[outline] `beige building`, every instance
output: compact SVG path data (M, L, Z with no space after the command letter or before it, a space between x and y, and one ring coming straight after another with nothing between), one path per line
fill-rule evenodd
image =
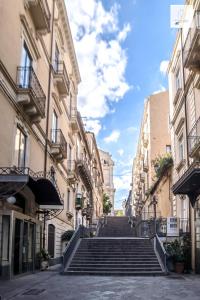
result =
M170 155L171 151L171 145L169 125L169 105L168 92L162 92L151 96L145 101L144 110L140 131L136 156L133 163L132 180L132 193L133 215L137 216L140 215L143 219L147 219L155 215L162 217L166 217L171 215L171 195L170 191L171 181L170 169L172 164Z
M113 171L114 163L110 154L110 153L104 151L99 149L100 158L103 172L104 181L104 185L103 189L105 194L109 196L109 200L110 200L112 204L111 215L114 215L114 204L115 190L113 180Z
M95 198L95 207L93 202L92 153L85 132L80 115L77 111L77 95L80 76L66 10L64 0L31 0L10 2L3 0L1 4L0 35L0 107L1 114L0 123L0 277L10 278L16 275L33 271L37 264L37 254L43 246L48 250L51 257L51 263L59 262L62 256L63 247L62 242L62 234L66 231L74 228L80 224L92 223L92 215L97 216L101 213L102 190ZM98 154L96 153L98 168L101 185L103 180L99 163ZM7 20L12 20L12 24Z
M174 216L185 219L184 226L186 231L191 232L192 244L192 266L195 271L200 273L200 244L199 240L200 234L200 221L199 217L200 213L199 209L200 205L199 197L200 193L200 170L199 166L200 156L200 77L199 73L200 69L199 44L200 40L199 34L200 22L200 16L199 12L200 6L200 1L187 1L186 4L192 5L192 11L186 5L183 17L183 23L180 19L180 27L182 27L178 32L168 71L169 75L169 86L170 114L172 141L173 156L174 160L173 187L174 196L173 201L173 212Z
M95 137L94 133L90 132L86 132L86 134L88 142L91 155L91 171L93 183L93 219L94 221L99 219L103 214L103 191L104 193L103 186L104 180L102 167L101 163L100 156Z

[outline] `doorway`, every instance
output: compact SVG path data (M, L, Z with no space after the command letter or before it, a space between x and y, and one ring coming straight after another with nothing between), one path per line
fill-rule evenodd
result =
M14 275L18 275L23 273L30 272L34 270L35 260L35 235L36 235L35 231L36 225L33 223L29 221L16 218L14 224L15 228L14 235L14 240L13 271Z

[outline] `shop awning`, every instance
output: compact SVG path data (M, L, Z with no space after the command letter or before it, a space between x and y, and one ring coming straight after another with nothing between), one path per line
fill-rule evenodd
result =
M200 195L200 168L196 168L192 167L193 168L189 168L176 183L172 188L172 190L175 195L179 194L183 194L188 196L190 200L192 206L194 206L198 196Z
M42 172L38 173L35 173L28 168L0 168L0 198L6 198L12 195L20 192L24 187L24 186L28 186L31 190L35 196L35 201L39 204L41 209L63 209L63 202L61 198L60 193L55 181L48 173L45 179Z
M35 180L31 177L29 177L29 180L27 184L32 191L35 196L36 201L40 206L40 208L48 209L62 209L63 207L62 201L54 183L48 179L44 178L40 178Z

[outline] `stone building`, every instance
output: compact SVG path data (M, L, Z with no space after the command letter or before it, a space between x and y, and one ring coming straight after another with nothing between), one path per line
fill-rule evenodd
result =
M105 194L109 196L109 200L110 200L112 204L111 215L114 215L114 204L115 190L113 180L113 171L114 163L111 157L110 153L104 151L100 149L99 150L100 158L103 172L104 184L103 189Z
M185 2L192 6L188 7L186 4L184 13L180 22L180 26L175 43L168 70L169 76L170 121L171 123L172 149L174 161L173 184L172 190L174 194L173 203L173 215L184 219L183 226L185 231L191 233L192 247L192 267L196 272L200 273L200 217L200 203L199 199L200 191L200 169L199 165L200 159L200 77L199 73L200 69L199 50L200 35L199 37L200 19L200 1L189 0Z
M49 252L52 264L60 261L62 257L62 236L65 231L76 228L79 224L87 224L92 223L92 215L100 215L102 194L98 198L98 207L93 206L93 184L91 159L92 155L85 132L80 115L77 111L77 101L78 85L81 81L64 0L22 0L9 2L4 0L1 3L0 34L0 108L1 113L0 124L0 277L9 278L19 274L24 274L34 270L37 264L37 255L41 248L46 248ZM102 169L97 160L99 173ZM100 173L102 183L103 178Z
M140 215L144 219L148 219L156 215L162 217L167 217L171 215L171 165L164 162L171 161L171 144L169 124L169 105L168 92L163 92L149 96L144 105L144 111L140 131L136 156L133 163L132 188L133 215ZM161 164L165 167L161 171Z

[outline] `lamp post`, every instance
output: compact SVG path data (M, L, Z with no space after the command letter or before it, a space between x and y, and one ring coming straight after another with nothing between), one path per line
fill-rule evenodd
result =
M158 202L157 199L157 198L154 194L152 202L153 206L154 214L154 232L155 236L157 232L156 225L156 219L157 217L156 206Z

